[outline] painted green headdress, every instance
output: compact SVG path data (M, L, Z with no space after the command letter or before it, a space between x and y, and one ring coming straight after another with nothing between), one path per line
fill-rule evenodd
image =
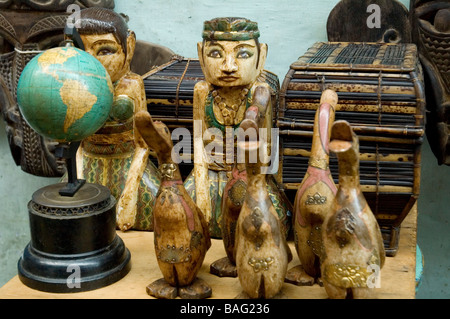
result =
M204 27L202 35L203 39L208 40L242 41L254 39L255 40L259 38L260 34L257 23L244 18L232 17L225 17L223 18L217 18L204 22Z

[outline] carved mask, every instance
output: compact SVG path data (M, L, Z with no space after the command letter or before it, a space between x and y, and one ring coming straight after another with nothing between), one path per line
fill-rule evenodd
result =
M450 5L449 1L411 0L411 12L413 24L413 35L414 41L418 46L420 59L424 72L426 96L427 108L427 120L426 133L431 149L436 157L439 165L450 165L450 62Z

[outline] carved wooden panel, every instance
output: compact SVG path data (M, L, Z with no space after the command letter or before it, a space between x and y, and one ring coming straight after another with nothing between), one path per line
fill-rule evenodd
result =
M82 8L92 6L102 6L114 9L114 0L50 0L46 1L38 0L0 0L0 109L6 124L7 137L12 155L16 164L21 166L22 170L33 175L50 177L61 176L64 172L64 165L56 160L53 153L55 144L39 136L26 122L21 115L17 105L16 94L17 84L21 73L27 63L36 55L42 51L59 45L63 39L63 32L69 13L65 12L69 4L77 4Z
M450 165L450 142L449 138L450 132L450 1L411 0L411 6L410 11L411 15L412 33L413 41L417 44L421 63L424 71L427 106L427 119L426 132L428 141L433 152L437 159L439 165Z
M396 0L341 0L334 8L331 12L328 18L327 25L328 40L334 42L375 42L396 43L400 42L407 43L411 41L410 30L410 26L408 10L403 4Z

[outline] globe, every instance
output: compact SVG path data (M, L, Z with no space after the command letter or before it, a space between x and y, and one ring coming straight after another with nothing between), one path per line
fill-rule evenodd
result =
M113 101L113 87L108 73L101 63L90 54L73 46L66 46L49 49L34 57L25 67L19 79L17 90L17 99L20 111L27 122L37 133L47 138L66 143L79 141L95 133L107 120Z

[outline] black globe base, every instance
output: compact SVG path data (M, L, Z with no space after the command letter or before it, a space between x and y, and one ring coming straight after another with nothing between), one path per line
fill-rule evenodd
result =
M44 255L40 252L34 249L30 244L26 246L24 253L18 264L19 276L20 280L27 286L40 291L56 293L73 293L93 290L107 286L118 281L126 275L130 269L130 254L126 249L121 239L118 236L110 246L99 252L95 252L72 256L68 255Z
M125 276L131 268L131 255L121 239L116 233L116 224L115 209L116 201L107 188L101 185L85 183L76 193L73 197L61 196L59 191L65 184L55 184L40 189L33 194L33 198L28 204L31 239L18 262L18 274L20 279L26 286L41 291L57 293L73 293L97 289L116 282Z

